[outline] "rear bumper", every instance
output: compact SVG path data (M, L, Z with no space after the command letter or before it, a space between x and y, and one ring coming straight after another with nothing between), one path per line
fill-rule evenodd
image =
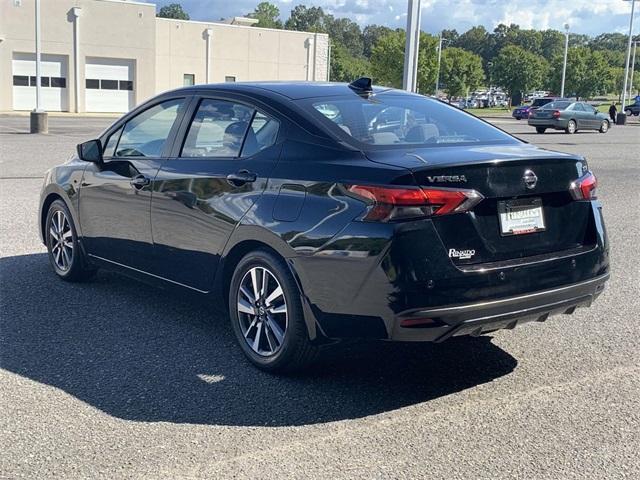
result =
M559 129L566 129L568 121L563 120L559 119L541 119L529 118L528 125L537 127L541 127Z
M569 285L512 297L488 301L417 310L402 313L397 317L389 340L402 341L428 341L441 342L453 336L467 335L476 336L495 330L507 328L511 329L520 324L532 321L544 322L551 315L562 313L571 314L578 307L588 307L604 289L606 281L610 278L608 273L589 280ZM408 320L418 324L410 328L401 325ZM420 325L420 319L432 319L432 322Z

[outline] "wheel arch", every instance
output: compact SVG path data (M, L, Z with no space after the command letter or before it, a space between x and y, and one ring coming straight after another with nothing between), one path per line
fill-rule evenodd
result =
M48 213L50 207L54 201L59 200L63 201L69 209L69 203L57 192L49 192L46 196L42 202L39 217L40 237L43 244L46 244L45 232L46 230L46 225L45 225Z
M297 254L285 241L277 237L266 240L263 231L259 233L252 231L256 228L247 228L242 239L238 239L228 246L217 270L214 291L216 296L223 300L222 304L226 307L232 276L239 261L247 254L252 251L259 250L267 251L283 260L294 278L300 292L300 297L304 313L304 318L310 341L325 337L312 310L305 294L299 277L290 259ZM269 237L275 234L270 233Z

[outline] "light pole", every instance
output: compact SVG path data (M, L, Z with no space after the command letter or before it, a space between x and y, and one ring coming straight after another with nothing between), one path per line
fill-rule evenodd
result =
M629 98L630 102L633 95L633 84L635 69L635 62L636 56L637 46L640 41L634 41L633 44L634 44L633 55L631 65L630 75L629 82L630 80L629 93Z
M439 86L440 75L441 63L441 58L443 42L444 40L441 31L439 38L438 52L437 63L437 73L435 89L435 94L436 98L438 96Z
M35 108L30 115L30 133L48 133L48 127L47 114L42 107L41 84L41 51L40 4L40 0L35 0L35 49L36 89L36 104Z
M560 97L564 99L566 73L567 61L569 41L569 29L570 27L568 23L564 23L565 35L565 45L564 58L562 74L561 86L561 90Z
M633 33L633 20L634 14L635 0L631 0L631 10L629 30L629 36L627 50L627 56L625 68L625 72L623 90L623 95L620 115L622 115L621 119L623 124L626 123L626 117L624 113L623 114L626 104L627 87L627 83L629 72L629 66L630 60L632 39Z
M420 0L408 0L408 6L405 51L403 78L403 89L412 92L417 91L417 73L419 52L420 20L421 13L420 8Z

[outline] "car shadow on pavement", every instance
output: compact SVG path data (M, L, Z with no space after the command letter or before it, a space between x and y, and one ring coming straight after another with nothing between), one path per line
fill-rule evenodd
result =
M236 344L226 319L217 314L209 301L166 292L120 276L101 272L91 283L71 284L58 280L51 271L45 253L0 258L0 368L59 389L112 416L133 421L252 426L282 426L314 424L368 416L431 400L485 383L512 372L518 363L513 357L492 343L490 337L456 339L440 344L395 344L382 342L350 343L335 348L328 352L307 372L293 376L276 376L260 372L248 364Z

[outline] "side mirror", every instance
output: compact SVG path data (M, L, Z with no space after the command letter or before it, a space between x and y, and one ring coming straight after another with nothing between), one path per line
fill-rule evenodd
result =
M88 162L99 163L103 163L103 149L100 140L95 139L77 145L77 152L80 159Z

